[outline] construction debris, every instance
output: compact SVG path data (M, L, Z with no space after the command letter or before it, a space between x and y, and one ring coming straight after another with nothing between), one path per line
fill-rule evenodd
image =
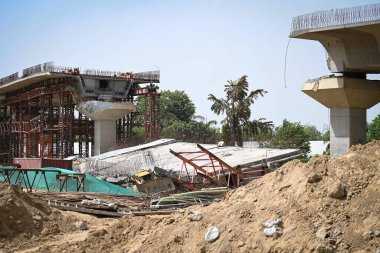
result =
M16 186L0 189L0 210L2 231L16 231L12 237L0 240L1 251L10 252L27 250L31 252L148 252L186 252L190 251L201 252L376 252L380 243L380 222L378 216L379 205L380 159L380 141L375 141L364 146L353 146L349 154L341 158L333 158L325 156L314 158L305 164L295 161L288 163L279 169L236 189L229 190L224 196L216 194L222 200L218 202L202 197L200 192L189 192L190 196L180 194L175 203L188 204L190 197L199 205L193 205L188 209L177 211L170 209L151 210L147 209L135 210L131 209L118 219L98 218L73 212L60 212L51 208L31 195L21 192ZM76 202L81 203L83 199L88 199L84 203L94 205L106 202L117 202L117 196L103 197L86 193L74 193L73 195L88 195L78 197ZM346 195L343 199L329 198L329 191L336 182L342 182ZM216 227L220 237L209 244L204 235L215 230L208 227ZM190 221L188 215L199 211L204 216L198 221ZM80 219L87 222L88 230L80 230L75 225ZM277 232L271 238L262 232L266 228L271 228ZM313 173L322 176L317 182L309 183L308 180ZM58 195L62 194L60 200L75 198L75 196L62 196L69 193L59 193L51 199L58 199ZM130 205L134 204L135 198L123 196L123 200ZM200 203L209 200L209 204L205 207ZM173 201L173 196L167 196L169 201Z
M134 176L137 173L144 170L153 170L156 166L169 173L171 177L191 183L197 183L198 175L200 183L210 178L210 173L217 172L214 181L220 180L220 185L225 185L223 171L227 173L237 173L233 170L237 168L242 170L238 174L244 174L241 180L244 184L265 174L264 168L280 161L282 162L302 155L300 151L296 149L268 149L252 148L230 147L221 147L209 144L205 145L198 145L195 143L177 142L170 139L163 139L149 143L133 147L112 151L87 159L82 160L81 163L76 165L76 169L82 173L88 173L94 176L107 180L107 178L120 178L120 182L126 177ZM231 178L230 177L231 185L240 183ZM223 170L220 166L224 166Z
M268 237L273 237L277 235L279 231L282 226L283 223L281 219L277 219L271 220L272 219L268 220L263 224L264 228L264 234Z
M216 227L210 226L207 231L205 235L205 241L209 243L211 243L215 241L219 238L220 232L218 228Z
M283 150L233 147L222 147L214 145L205 145L178 142L163 139L136 147L117 150L99 155L88 159L80 159L75 162L77 171L88 174L129 189L135 189L142 193L166 195L177 192L198 190L202 188L217 187L225 187L236 188L262 176L269 172L268 165L270 163L292 159L301 155L300 151L295 149Z
M190 210L188 215L188 219L191 221L198 221L202 220L203 216L203 214L201 212L197 211L192 211Z
M164 209L173 208L186 207L192 205L199 204L205 206L210 204L216 201L220 201L223 196L228 190L228 188L223 187L219 188L213 188L203 189L199 191L188 192L184 193L175 194L157 199L151 200L150 207L152 210L157 209Z
M35 192L34 195L39 198L47 201L48 205L63 210L67 210L98 215L120 217L133 211L145 210L147 206L147 200L144 198L125 195L112 194L73 192Z

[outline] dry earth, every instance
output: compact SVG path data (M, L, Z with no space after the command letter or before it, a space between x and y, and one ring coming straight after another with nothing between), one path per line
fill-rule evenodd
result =
M341 158L332 158L324 156L312 159L306 165L296 161L289 162L276 171L231 192L220 202L206 207L194 206L173 215L165 216L125 217L121 219L102 219L82 214L52 210L26 193L22 193L16 187L0 186L0 230L1 234L0 251L5 252L183 252L361 252L377 252L380 248L380 141L375 141L365 145L354 146L347 155ZM264 233L263 223L270 219L281 219L282 225L278 227L276 235L268 238ZM206 243L204 236L209 226L216 226L220 231L220 237L214 243ZM193 209L203 213L203 219L199 221L189 221L188 215ZM78 221L85 221L88 225L88 230L81 230L76 226Z

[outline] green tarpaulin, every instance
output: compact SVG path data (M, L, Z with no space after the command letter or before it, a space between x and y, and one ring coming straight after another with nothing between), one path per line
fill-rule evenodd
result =
M70 175L79 175L80 173L73 171L54 167L37 169L23 170L23 174L18 170L8 166L0 166L0 181L4 182L6 179L6 173L9 175L11 184L21 184L22 188L27 188L28 179L31 185L34 179L33 189L43 190L48 191L47 184L50 191L54 191L56 192L60 191L60 180L56 179L57 174ZM127 189L96 178L86 173L84 181L84 192L94 192L112 194L120 194L132 196L139 196L141 193L131 190ZM78 181L76 179L69 177L67 180L67 192L77 192L77 185ZM44 173L46 177L47 185L43 175ZM62 191L66 191L66 186L64 186ZM82 187L79 191L83 191Z

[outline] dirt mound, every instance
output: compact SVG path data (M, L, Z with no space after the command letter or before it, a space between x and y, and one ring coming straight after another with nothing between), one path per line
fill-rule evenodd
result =
M29 194L22 192L17 186L0 183L0 237L13 237L23 232L35 234L42 230L42 222L47 216L51 214L51 209L38 199L32 198Z
M59 234L70 233L78 230L75 225L78 220L77 216L69 213L64 213L58 210L50 208L45 201L39 199L30 194L24 192L16 186L0 183L0 252L14 252L24 247L28 248L40 245L54 235Z
M216 203L206 207L191 207L203 213L203 220L190 222L187 216L187 211L170 217L143 217L125 218L112 228L99 240L95 237L90 237L89 242L85 242L80 246L96 252L102 248L112 252L170 252L331 252L356 252L360 250L374 252L380 244L380 173L380 142L376 141L363 146L359 145L352 148L348 155L341 158L332 158L325 156L313 159L306 164L295 161L289 162L280 169L246 186L230 192L221 203ZM274 237L265 236L263 223L270 219L281 219L282 223ZM220 238L212 243L206 243L204 237L210 225L217 227L220 231Z
M228 193L224 200L206 207L192 207L174 215L163 217L156 216L138 217L126 217L105 228L93 228L89 230L88 237L84 240L64 244L46 245L38 248L39 252L60 252L65 250L71 252L375 252L380 246L380 141L375 141L366 145L353 147L347 155L341 158L332 158L325 156L312 159L306 165L296 161L289 162L279 169L245 186ZM207 243L204 239L209 226L217 227L221 233L215 242ZM188 214L195 209L204 215L200 221L189 221Z

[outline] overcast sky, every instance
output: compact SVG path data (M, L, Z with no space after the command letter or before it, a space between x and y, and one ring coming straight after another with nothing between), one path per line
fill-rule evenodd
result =
M57 65L109 70L131 71L135 72L161 69L161 89L184 90L194 102L197 109L196 113L205 117L209 120L221 120L210 109L211 104L206 97L211 93L219 97L223 96L223 90L227 80L236 79L247 74L251 89L263 88L269 92L252 107L252 118L265 118L279 125L284 118L306 124L315 124L321 131L328 122L328 109L301 92L300 89L305 80L322 76L330 73L326 65L326 53L319 43L312 41L292 39L289 46L287 61L286 88L284 82L284 59L292 17L303 14L321 10L376 3L378 1L338 0L307 0L207 1L105 1L66 0L62 1L14 0L0 0L0 76L2 77L36 64L52 61ZM368 110L367 118L369 122L380 113L380 104Z

